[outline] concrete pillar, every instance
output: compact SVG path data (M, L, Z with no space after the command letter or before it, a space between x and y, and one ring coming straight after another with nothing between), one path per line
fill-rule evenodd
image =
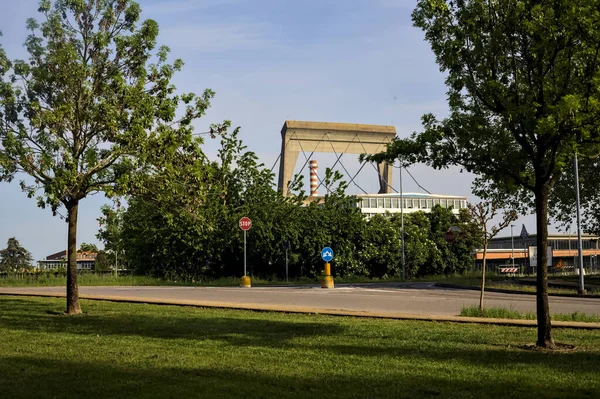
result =
M288 196L288 185L291 180L293 176L295 167L299 156L299 151L296 151L288 149L284 151L282 148L280 163L279 178L278 185L282 190L283 196ZM282 147L286 145L283 142Z
M392 168L386 161L377 165L378 173L379 177L380 187L379 194L390 193L392 192Z

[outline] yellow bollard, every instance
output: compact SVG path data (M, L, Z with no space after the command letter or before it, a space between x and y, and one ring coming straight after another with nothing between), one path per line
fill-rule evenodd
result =
M249 276L243 276L240 281L240 287L249 288L251 287L251 280Z
M334 288L334 281L331 275L330 263L326 261L324 269L324 276L321 282L321 287L324 288Z

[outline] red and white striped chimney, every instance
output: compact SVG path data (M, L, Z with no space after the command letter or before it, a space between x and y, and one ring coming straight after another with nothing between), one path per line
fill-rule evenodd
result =
M319 186L318 179L317 171L318 169L318 164L316 160L310 160L309 164L310 176L310 196L317 196L318 194L318 184Z

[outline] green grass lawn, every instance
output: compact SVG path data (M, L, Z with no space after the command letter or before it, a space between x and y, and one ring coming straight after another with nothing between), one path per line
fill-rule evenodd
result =
M529 312L523 313L511 308L501 307L485 307L482 313L478 306L474 305L475 306L463 306L459 315L466 317L480 317L489 318L512 319L536 320L536 312ZM571 313L555 313L550 316L553 321L566 321L581 322L600 323L600 316L597 314L588 314L580 312L575 312Z
M462 324L403 321L258 312L89 301L81 301L86 315L71 317L63 316L64 299L13 297L0 297L0 398L377 398L416 398L429 397L452 398L595 398L600 397L600 332L554 329L556 341L576 345L576 351L550 352L523 349L535 341L535 329Z

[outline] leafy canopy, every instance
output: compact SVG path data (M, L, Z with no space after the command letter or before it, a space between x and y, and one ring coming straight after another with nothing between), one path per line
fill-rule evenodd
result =
M21 186L31 198L40 192L38 206L50 206L54 212L62 204L68 206L95 192L104 192L110 196L132 190L139 174L151 172L166 165L182 151L197 151L198 140L192 137L192 121L203 115L213 94L209 89L200 96L189 94L177 95L170 81L174 73L183 67L182 60L167 63L169 48L156 46L159 25L151 19L139 23L141 10L138 4L130 0L56 0L53 5L49 0L40 2L41 22L30 18L26 23L30 32L25 43L30 59L10 61L0 47L0 180L11 181L19 171L32 178L21 182ZM178 113L179 106L186 108Z
M425 162L437 168L458 165L480 177L476 184L476 193L483 198L496 194L522 195L520 199L530 199L532 192L554 184L575 153L586 154L597 151L600 140L600 102L599 89L600 13L594 0L514 0L500 1L478 0L420 0L412 16L414 24L423 30L442 72L447 76L449 116L441 120L430 114L423 116L424 132L394 142L386 153L373 159L401 157L413 162Z

